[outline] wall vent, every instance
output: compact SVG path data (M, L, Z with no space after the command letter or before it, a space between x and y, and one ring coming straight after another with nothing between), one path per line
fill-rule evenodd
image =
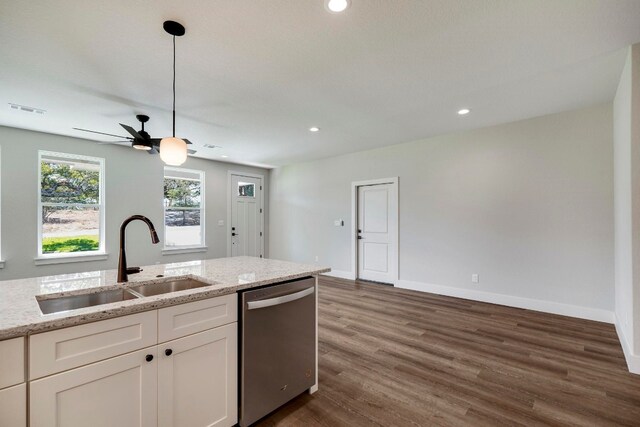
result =
M33 107L31 107L23 105L11 103L9 103L9 108L13 110L17 110L30 113L42 114L46 113L46 110Z

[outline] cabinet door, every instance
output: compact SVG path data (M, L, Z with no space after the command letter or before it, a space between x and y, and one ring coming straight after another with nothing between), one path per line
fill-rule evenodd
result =
M27 427L26 388L26 384L23 383L12 387L0 390L0 426L23 427Z
M69 427L157 426L157 347L152 347L47 377L30 383L30 427L52 426Z
M158 386L159 390L158 401L158 425L162 427L180 427L233 426L237 421L237 322L168 342L158 346L159 361L158 370Z

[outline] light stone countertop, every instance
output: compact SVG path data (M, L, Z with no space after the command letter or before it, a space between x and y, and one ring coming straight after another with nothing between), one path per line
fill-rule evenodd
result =
M76 325L197 300L233 293L237 291L328 272L329 268L283 261L249 257L232 257L167 264L144 266L141 273L129 275L129 283L116 284L117 270L109 270L0 281L0 340ZM43 299L61 296L94 293L105 290L169 280L188 277L211 284L210 286L135 299L45 315L41 313L36 297Z

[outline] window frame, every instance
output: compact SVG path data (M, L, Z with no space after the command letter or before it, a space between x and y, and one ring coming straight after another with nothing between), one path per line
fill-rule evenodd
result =
M49 264L45 261L66 262L82 261L89 257L94 257L98 259L106 259L105 224L106 212L105 187L105 158L89 156L67 153L39 150L38 155L37 210L37 249L36 264ZM42 216L44 206L72 206L99 207L99 250L91 251L72 252L60 253L43 253L42 248L43 227ZM84 161L95 162L99 164L99 200L97 204L65 203L58 203L42 202L42 165L43 157L53 157L68 161L80 160Z
M5 265L5 261L2 257L2 235L1 231L2 227L1 228L2 220L2 216L1 207L0 210L0 269L3 269ZM1 157L2 159L1 150L1 145L0 147L0 201L1 199L1 192L2 184L1 186L2 179L1 174L2 170L1 165Z
M163 209L163 228L164 232L163 247L163 254L197 252L204 251L207 249L206 242L206 211L205 207L206 203L205 191L206 189L205 180L206 174L204 170L189 169L185 168L169 166L164 166L163 175L163 197L162 201ZM192 174L200 176L197 180L200 182L200 208L185 208L187 207L170 208L173 210L200 210L200 218L201 240L199 244L191 245L167 245L167 230L166 219L167 207L165 202L164 185L164 181L167 177L177 179L183 179L187 180L190 179L178 176L171 176L171 171L179 173Z

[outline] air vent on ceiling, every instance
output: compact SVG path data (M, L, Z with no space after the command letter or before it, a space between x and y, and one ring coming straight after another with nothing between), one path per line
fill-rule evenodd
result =
M47 111L46 110L22 105L19 104L9 103L9 108L13 110L17 110L30 113L43 114Z

